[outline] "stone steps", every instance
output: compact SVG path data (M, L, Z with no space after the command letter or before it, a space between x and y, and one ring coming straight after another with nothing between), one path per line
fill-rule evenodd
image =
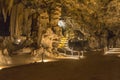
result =
M62 37L60 41L58 46L59 48L66 47L68 43L68 38L64 37Z

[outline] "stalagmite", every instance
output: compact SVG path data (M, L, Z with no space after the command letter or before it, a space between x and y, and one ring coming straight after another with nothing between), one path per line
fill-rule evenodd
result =
M38 25L39 26L38 29L38 37L37 42L38 46L40 46L43 33L45 32L48 26L49 20L47 11L45 10L46 11L42 11L38 19L39 20Z

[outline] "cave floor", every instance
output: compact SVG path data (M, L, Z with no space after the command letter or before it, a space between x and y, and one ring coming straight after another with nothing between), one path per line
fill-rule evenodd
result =
M85 53L85 58L81 59L74 59L76 60L70 59L58 59L58 60L53 62L49 62L45 63L46 62L36 63L32 63L24 65L15 66L13 67L7 68L0 70L0 80L120 80L120 58L118 56L114 55L102 55L102 52L91 52L86 54Z

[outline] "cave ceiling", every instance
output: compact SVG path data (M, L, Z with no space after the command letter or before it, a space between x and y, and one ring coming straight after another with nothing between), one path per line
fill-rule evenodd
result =
M0 0L0 12L2 16L3 14L4 20L5 22L7 19L7 15L11 16L12 10L14 7L14 6L19 4L20 2L25 7L23 8L30 9L30 15L31 13L31 12L35 13L35 12L39 12L45 9L48 10L48 15L50 10L55 9L53 8L57 6L55 5L59 5L62 9L61 13L61 17L67 18L65 17L70 17L80 26L85 25L89 27L92 26L98 27L99 26L112 27L116 26L119 27L120 25L120 0ZM20 10L22 9L22 5L20 8L21 8Z

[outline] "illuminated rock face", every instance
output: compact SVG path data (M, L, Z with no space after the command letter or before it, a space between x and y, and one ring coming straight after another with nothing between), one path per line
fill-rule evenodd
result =
M9 58L8 53L6 49L4 51L4 56L2 50L0 50L0 64L2 65L7 64L11 64L11 61L12 63L10 56Z
M110 26L114 27L114 25L115 23L115 26L119 26L120 18L119 20L120 14L120 4L119 0L113 0L115 1L107 0L79 0L79 2L76 1L78 0L59 0L61 1L53 0L5 0L7 1L0 0L0 12L4 19L3 18L3 22L6 22L9 15L10 19L10 27L9 25L10 37L11 37L9 43L4 41L7 46L8 44L13 46L13 51L17 48L11 44L15 41L13 41L16 37L19 38L22 36L28 38L34 42L32 43L36 45L34 46L40 47L41 44L49 48L50 53L51 51L53 46L52 45L54 38L57 38L54 36L61 37L62 35L62 30L59 26L58 28L58 22L60 18L65 16L67 17L71 17L74 21L75 19L75 23L78 23L78 25L72 27L71 29L75 27L85 28L86 32L88 32L89 35L94 33L98 28L99 29ZM92 43L91 42L91 47L95 47L98 46L98 42L96 41ZM106 43L104 38L102 38L102 44ZM27 43L21 47L20 48L26 47ZM16 42L18 45L19 39L18 42ZM6 48L10 48L12 47L8 47ZM74 22L73 23L70 24L74 24ZM117 30L119 30L118 27Z
M23 42L25 42L25 44L21 44L23 45L22 46L18 48L20 49L26 47L26 41L27 39L28 38L33 41L33 45L34 44L38 47L42 44L46 47L50 48L50 52L51 52L52 46L52 42L55 37L54 35L58 34L60 37L61 33L61 29L57 26L58 22L61 15L61 9L60 4L56 4L56 2L55 2L51 4L51 1L46 2L48 1L33 0L29 1L30 0L15 1L17 0L8 0L5 2L4 2L1 0L0 1L1 3L0 7L1 15L3 14L4 21L6 21L8 15L9 17L10 15L10 26L9 24L10 37L9 39L10 43L7 42L4 47L6 47L6 45L12 45L13 47L11 48L14 48L9 50L14 51L16 48L13 44L21 45L20 42L19 38L21 37L21 36L26 38ZM54 34L52 30L48 29L49 27L54 30ZM10 5L4 5L4 3L8 4ZM44 36L47 35L47 37ZM5 42L7 41L3 41ZM33 47L35 46L31 46ZM7 48L9 48L8 46ZM18 39L15 39L16 38Z
M53 33L53 32L49 27L46 32L42 37L42 39L41 43L44 48L50 53L52 53L53 45L54 40L59 38L58 37L56 34Z

